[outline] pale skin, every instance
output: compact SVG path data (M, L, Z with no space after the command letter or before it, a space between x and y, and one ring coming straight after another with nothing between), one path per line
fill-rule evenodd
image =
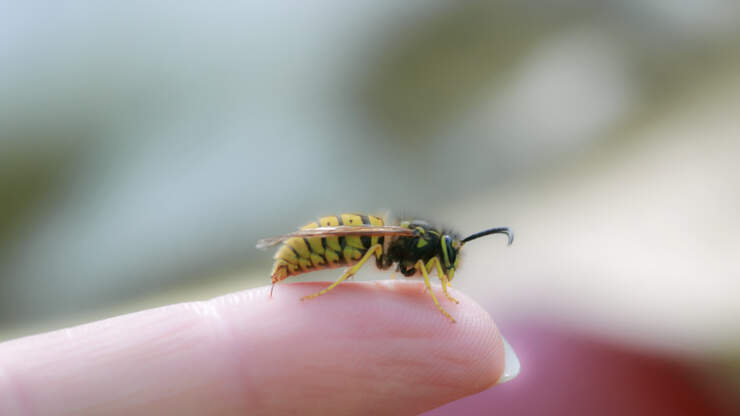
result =
M0 344L0 415L199 414L239 415L248 414L311 414L334 415L391 414L398 415L415 414L491 387L501 376L504 366L504 349L501 336L489 315L471 299L450 289L462 302L445 305L458 322L453 326L430 302L425 282L399 280L375 282L344 282L329 294L305 303L298 300L326 287L326 283L285 283L277 286L271 299L268 286L232 294L207 301L172 305ZM436 287L431 287L437 298L444 293Z

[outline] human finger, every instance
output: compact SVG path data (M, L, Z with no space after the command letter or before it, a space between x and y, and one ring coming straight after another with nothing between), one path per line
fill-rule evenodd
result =
M248 414L415 414L490 387L500 379L505 367L504 343L489 315L469 298L458 292L453 293L461 304L443 303L458 323L452 324L435 309L421 283L395 281L381 282L344 283L326 295L304 302L297 300L324 287L325 283L280 284L271 299L268 286L204 301L169 306L0 344L0 414L41 414Z

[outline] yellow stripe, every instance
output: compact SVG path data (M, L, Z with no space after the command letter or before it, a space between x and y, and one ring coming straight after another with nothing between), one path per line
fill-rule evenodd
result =
M321 237L315 237L311 238L307 238L308 243L311 251L319 254L320 255L324 255L324 248L321 241ZM300 229L309 229L316 228L320 225L316 222L311 222Z
M311 256L311 260L312 264L316 267L324 266L326 262L325 262L324 258L317 254L312 253Z
M290 247L282 246L275 256L275 260L283 260L289 263L297 264L298 259L294 251Z
M339 226L339 219L335 216L327 216L323 217L319 220L319 224L323 227L334 226ZM342 250L337 237L326 237L326 246L337 252L341 252Z
M360 226L364 225L361 215L353 214L341 214L342 221L344 225L353 226ZM353 247L364 250L368 248L363 245L360 236L346 236L345 239L347 246Z
M339 220L337 216L328 216L320 218L319 222L322 227L334 226L338 226L339 224Z
M307 238L311 251L318 254L323 256L324 254L324 250L323 246L321 242L322 239L319 237L314 237L312 238Z
M375 216L368 216L369 220L370 220L370 224L376 226L380 226L384 225L384 223L383 219Z
M380 226L384 225L384 220L376 216L368 215L368 217L370 225L375 226ZM371 247L379 243L379 236L372 236L370 245Z
M341 217L344 225L353 226L359 226L363 225L362 218L360 215L352 214L341 214Z
M339 256L337 252L329 249L327 249L325 253L325 257L330 267L336 264L340 261L340 260Z
M361 251L351 247L348 246L343 250L343 254L344 258L348 265L352 263L354 263L355 260L359 260L362 256L362 252Z
M311 223L304 225L306 226L301 227L301 229L308 229L317 228L318 226L319 225L315 222L311 222Z
M310 271L310 270L313 266L310 261L310 260L302 258L300 258L299 261L299 266L305 271Z
M352 247L363 250L368 249L362 244L361 237L359 236L346 236L345 238L347 246Z
M291 238L286 241L286 244L295 249L300 257L306 259L310 258L310 252L308 247L306 243L303 238Z

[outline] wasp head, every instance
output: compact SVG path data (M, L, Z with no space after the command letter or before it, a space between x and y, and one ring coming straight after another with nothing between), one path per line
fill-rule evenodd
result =
M448 234L444 234L440 240L442 257L441 259L442 265L447 275L448 280L452 280L454 276L455 271L459 264L459 252L462 246L462 242Z

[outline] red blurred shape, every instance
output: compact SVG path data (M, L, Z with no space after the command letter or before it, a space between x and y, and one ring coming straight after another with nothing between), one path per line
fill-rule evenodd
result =
M426 416L456 415L633 415L740 415L738 411L731 411L718 403L717 398L708 392L706 378L688 364L664 357L613 345L605 341L543 326L529 325L503 325L502 330L517 353L521 363L521 372L517 378L507 383L425 413Z

